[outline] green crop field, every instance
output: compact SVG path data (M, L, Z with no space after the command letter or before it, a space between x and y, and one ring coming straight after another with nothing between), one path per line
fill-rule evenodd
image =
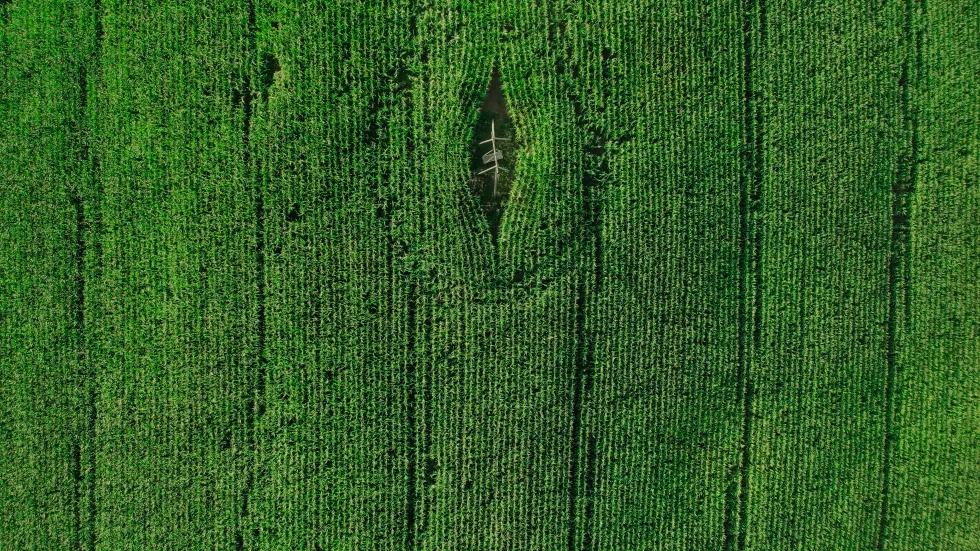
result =
M0 0L0 551L267 551L631 551L635 550L980 551L980 0L363 0Z

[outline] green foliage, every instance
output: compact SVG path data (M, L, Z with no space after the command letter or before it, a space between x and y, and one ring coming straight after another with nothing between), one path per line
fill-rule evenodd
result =
M681 549L969 550L980 546L978 374L978 197L977 2L666 1L334 2L239 0L140 2L0 2L0 118L0 434L0 549L584 550ZM490 120L506 141L496 195L479 172Z

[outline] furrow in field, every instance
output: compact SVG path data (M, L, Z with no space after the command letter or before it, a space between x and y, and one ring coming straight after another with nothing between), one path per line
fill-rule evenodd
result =
M87 73L92 49L91 4L79 5L77 11L57 3L43 2L30 5L4 3L0 8L0 53L4 83L0 98L0 153L0 331L0 520L0 547L15 549L82 547L88 543L87 488L91 481L88 460L91 448L88 428L89 365L84 351L86 303L85 256L88 241L85 203L88 179Z
M607 3L568 7L564 77L574 103L579 102L575 134L585 159L585 190L582 215L580 275L587 284L582 352L591 352L591 375L583 378L580 434L576 443L577 469L571 549L673 548L682 549L721 546L725 538L725 518L733 481L737 483L741 421L738 352L738 293L740 229L738 176L742 172L740 61L742 38L741 5L734 1L696 7L683 2L664 10L649 10L640 5Z
M980 446L980 419L976 407L980 389L980 288L977 283L980 206L980 133L980 109L976 100L980 71L976 51L980 17L976 2L910 2L903 40L905 75L903 162L896 174L897 229L894 308L894 362L891 436L885 528L881 544L886 550L969 550L980 546L980 508L976 499L980 469L976 454Z
M419 455L424 407L417 350L423 338L418 328L424 304L421 300L417 261L419 200L415 185L411 97L418 78L416 6L376 2L353 7L335 3L317 6L263 0L256 6L258 76L264 84L255 109L253 139L263 194L264 216L267 372L265 414L257 426L256 488L249 520L257 547L340 549L415 549L422 510L418 501Z
M886 433L887 340L892 189L901 138L900 41L904 7L899 1L872 6L768 0L758 9L759 41L753 56L757 142L761 144L761 192L758 217L761 308L751 370L751 418L746 543L748 549L868 549L876 544L881 508L882 443Z
M189 4L173 2L144 7L106 1L101 5L102 49L95 104L99 116L93 153L98 160L100 253L92 295L88 350L92 371L98 374L96 388L96 545L125 549L186 549L204 546L232 549L239 530L240 502L251 454L245 423L257 358L253 179L244 161L243 74L249 53L243 47L249 22L242 3Z

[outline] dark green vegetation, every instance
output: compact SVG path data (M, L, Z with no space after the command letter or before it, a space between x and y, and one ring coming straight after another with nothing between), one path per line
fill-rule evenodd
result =
M632 550L636 549L969 551L980 548L980 84L980 5L974 0L805 1L800 0L396 2L14 0L0 9L0 550ZM495 198L477 177L488 118L496 115L513 147L504 156L509 173ZM484 101L497 66L503 97Z

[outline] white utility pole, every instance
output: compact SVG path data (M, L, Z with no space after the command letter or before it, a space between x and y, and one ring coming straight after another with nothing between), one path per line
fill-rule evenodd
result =
M494 121L492 118L491 123L491 137L479 144L491 143L491 150L482 156L484 165L493 162L493 166L489 167L478 173L478 175L483 174L491 170L494 170L494 198L496 195L496 189L498 174L501 169L498 162L502 157L502 153L496 149L496 141L508 141L508 139L496 137Z

